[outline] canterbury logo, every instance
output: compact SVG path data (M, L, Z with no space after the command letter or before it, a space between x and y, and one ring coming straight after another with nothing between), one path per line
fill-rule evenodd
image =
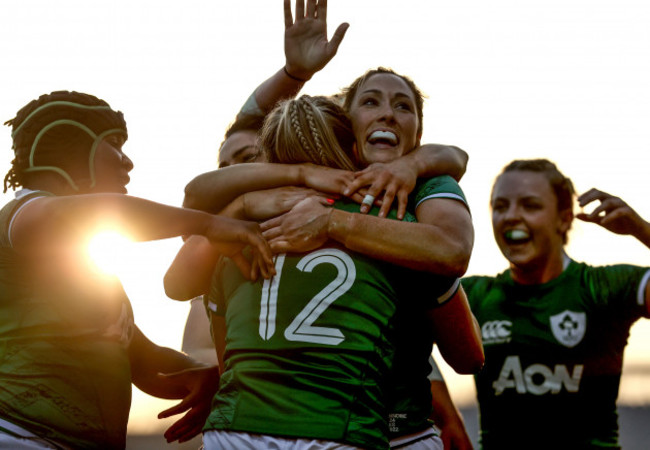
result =
M509 341L511 334L512 321L503 320L497 320L495 321L489 321L483 324L481 328L483 343L501 343Z

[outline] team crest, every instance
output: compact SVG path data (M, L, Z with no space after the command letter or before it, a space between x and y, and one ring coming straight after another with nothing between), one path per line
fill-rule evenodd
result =
M580 313L566 310L558 314L550 317L550 323L553 334L559 343L567 347L571 348L580 343L584 336L586 331L586 314L583 312Z

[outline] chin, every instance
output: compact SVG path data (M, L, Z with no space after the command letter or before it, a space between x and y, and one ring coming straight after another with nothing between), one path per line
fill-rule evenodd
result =
M366 152L366 157L364 158L367 164L378 163L387 163L392 161L398 158L402 154L394 149L373 149Z

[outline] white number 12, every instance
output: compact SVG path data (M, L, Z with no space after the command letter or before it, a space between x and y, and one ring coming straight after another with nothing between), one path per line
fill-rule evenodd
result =
M356 269L352 258L344 252L337 249L328 248L315 251L303 257L296 266L301 272L311 272L317 265L328 263L334 265L337 270L337 276L324 288L310 300L284 331L284 335L287 340L328 345L337 345L346 338L338 328L316 326L312 325L318 318L333 302L350 289L356 278ZM262 290L259 333L264 340L270 339L275 334L275 325L278 303L278 290L283 266L285 259L285 253L276 256L275 266L276 274L273 278L264 281Z

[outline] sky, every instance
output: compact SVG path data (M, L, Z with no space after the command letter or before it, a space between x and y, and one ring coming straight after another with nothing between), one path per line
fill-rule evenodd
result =
M507 267L493 240L488 205L491 186L500 169L512 159L543 157L553 160L582 193L593 186L621 197L646 219L650 219L650 201L647 196L650 159L650 6L645 0L453 0L329 0L329 35L344 20L351 25L336 57L303 88L305 94L333 94L371 67L386 66L411 77L426 95L423 141L457 145L470 154L468 169L461 182L473 214L477 238L468 274L494 275ZM216 154L224 132L245 99L257 85L284 65L282 0L215 1L193 0L182 2L139 0L25 0L3 3L0 18L0 119L5 122L30 100L55 90L75 90L99 96L124 113L130 133L124 150L134 162L129 194L177 206L182 202L184 186L197 174L216 168ZM150 243L130 244L120 255L120 275L131 298L139 327L157 343L179 349L188 305L165 298L161 279L180 245L180 238ZM630 263L650 266L650 252L632 237L614 235L592 224L575 223L567 250L572 258L594 264ZM130 429L139 431L157 426L150 411L167 405L135 392ZM643 355L650 338L649 324L642 322L634 326L626 363L650 367L650 361ZM460 401L471 401L471 379L448 372L442 365L453 395ZM12 157L9 127L0 132L0 144L5 156L0 159L0 172L6 173ZM625 377L620 399L650 403L649 394L626 395ZM0 196L3 204L11 198L11 192Z

